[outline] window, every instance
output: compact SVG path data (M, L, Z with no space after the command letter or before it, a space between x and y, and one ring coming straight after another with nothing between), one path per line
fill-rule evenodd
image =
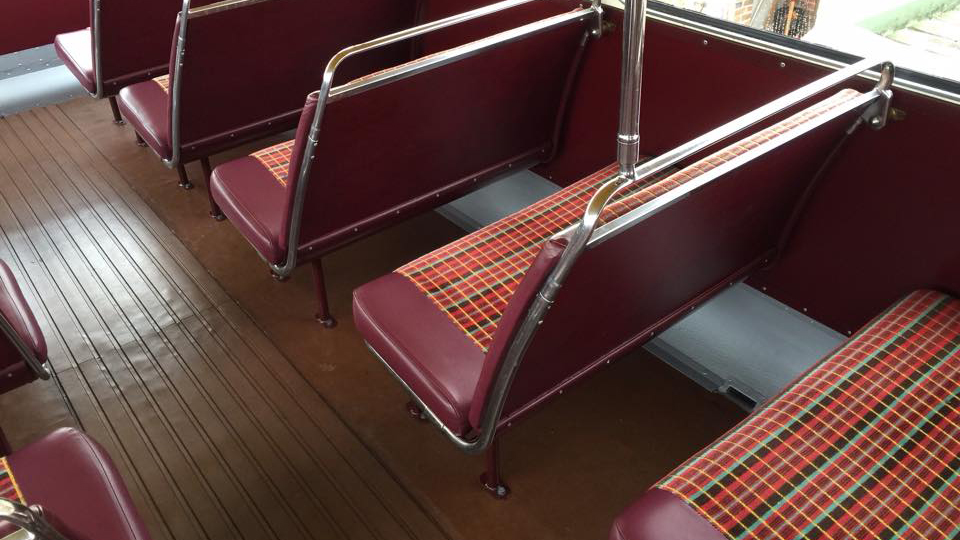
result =
M826 46L863 57L880 55L888 58L898 65L928 74L960 81L960 0L660 0L664 3L755 28Z

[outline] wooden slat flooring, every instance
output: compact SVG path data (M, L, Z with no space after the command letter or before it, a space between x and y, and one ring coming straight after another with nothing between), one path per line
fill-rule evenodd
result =
M23 391L47 396L30 400L48 408L49 425L77 423L102 443L116 461L156 539L440 539L448 535L379 462L256 325L126 184L125 180L59 107L48 107L0 120L0 256L12 266L39 318L50 347L57 383L35 383ZM5 417L22 402L22 393L0 398ZM63 406L54 397L58 384L66 398Z

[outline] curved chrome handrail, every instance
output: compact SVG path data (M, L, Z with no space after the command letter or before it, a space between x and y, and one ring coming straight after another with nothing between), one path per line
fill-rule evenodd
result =
M172 78L170 90L171 102L170 122L171 152L170 158L161 157L163 164L168 167L175 167L180 164L181 154L181 128L180 124L182 104L181 105L182 82L183 78L182 73L186 48L186 37L191 8L191 0L183 0L183 6L179 18L179 31L177 37L177 47L174 71L170 74Z
M337 70L344 61L353 56L528 3L542 0L505 0L497 3L391 34L360 44L345 48L332 57L325 68L321 89L311 94L319 97L310 129L306 148L301 161L289 227L287 231L287 252L282 265L268 261L274 275L282 279L288 277L296 267L300 230L309 177L315 156L322 122L326 106L342 98L375 88L389 82L435 68L478 53L483 50L508 43L529 35L595 15L602 21L603 9L600 0L591 0L590 8L583 8L564 14L557 15L479 40L434 56L421 64L359 83L352 81L338 87L333 87L333 81ZM591 33L598 34L601 28L600 23Z

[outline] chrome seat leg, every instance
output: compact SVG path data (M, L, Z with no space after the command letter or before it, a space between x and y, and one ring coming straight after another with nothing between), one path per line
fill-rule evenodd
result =
M506 499L510 493L510 488L503 481L501 473L499 445L499 438L495 438L491 443L484 455L486 466L486 470L482 475L480 479L482 488L491 495L497 499Z
M222 221L226 218L212 196L211 180L212 174L212 168L208 157L201 158L201 165L206 184L208 197L210 206L210 216L218 221Z
M185 168L185 167L182 163L177 165L177 170L179 177L179 187L183 188L188 190L194 187L190 180Z
M316 314L317 321L327 328L332 328L337 325L337 321L331 316L328 302L323 269L322 264L322 259L316 259L313 263L315 285L317 290L318 310Z
M120 111L116 97L115 96L108 99L111 109L113 116L113 120L116 125L125 125L125 122L122 117Z

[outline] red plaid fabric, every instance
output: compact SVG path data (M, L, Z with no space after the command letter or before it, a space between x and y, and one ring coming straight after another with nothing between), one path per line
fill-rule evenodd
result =
M600 186L617 178L618 168L614 164L517 213L503 219L399 268L396 272L408 278L478 346L486 353L491 343L499 321L510 299L546 240L580 220L587 204ZM675 174L651 184L638 185L619 194L618 199L606 207L601 217L601 223L612 220L764 143L776 138L810 120L828 112L860 95L854 90L846 90L825 101L744 141L731 146Z
M11 500L23 504L27 504L14 477L11 469L5 457L0 457L0 498Z
M286 186L289 172L291 156L295 140L290 140L259 151L250 156L260 161L263 166L269 170L275 178L281 185Z
M938 292L920 291L908 296L723 438L663 479L657 486L682 498L730 539L946 539L960 536L960 301Z
M165 92L169 93L170 79L169 75L165 75L160 77L154 78L153 81L161 87Z

